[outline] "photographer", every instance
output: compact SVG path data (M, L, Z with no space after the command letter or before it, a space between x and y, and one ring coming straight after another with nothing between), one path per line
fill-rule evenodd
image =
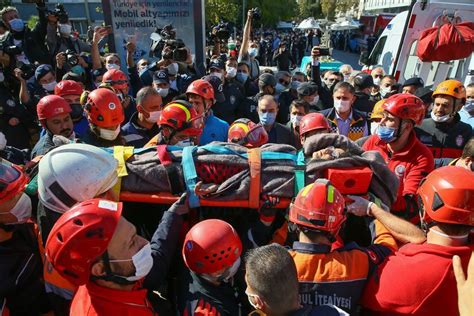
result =
M258 54L258 50L259 44L251 40L252 23L253 19L258 19L260 16L260 12L257 8L248 11L247 20L244 29L242 44L239 55L238 62L246 62L250 67L250 71L249 75L251 80L254 80L258 78L260 74L259 66L260 66L258 61L256 58Z
M12 70L16 65L18 61L27 64L37 62L43 64L49 64L50 60L44 39L45 39L48 20L46 13L46 8L44 0L37 0L36 5L39 19L33 30L30 30L23 20L22 21L16 8L11 6L3 8L0 12L2 20L9 30L0 40L0 47L3 52L8 54L12 60L10 70Z
M287 47L287 42L285 41L281 41L283 42L280 42L279 48L275 51L273 57L273 61L276 62L277 67L278 71L290 71L290 62L291 60L291 65L294 69L296 66L296 62L290 51Z
M76 75L80 77L80 81L84 87L89 90L93 88L92 81L93 83L91 71L90 73L91 65L85 60L89 60L88 56L83 53L79 55L74 51L68 49L66 52L61 52L56 55L56 79L58 82L65 79L64 76L71 73Z

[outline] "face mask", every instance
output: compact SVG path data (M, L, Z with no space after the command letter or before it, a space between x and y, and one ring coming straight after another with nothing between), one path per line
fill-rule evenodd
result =
M137 281L146 277L151 270L153 266L153 260L151 247L150 243L148 243L139 250L136 254L132 256L132 259L116 260L110 260L110 262L125 262L132 261L135 268L135 275L127 277L122 277L128 281Z
M112 64L106 64L106 69L109 70L113 69L120 70L120 66L116 64L110 63Z
M47 84L42 84L43 89L44 89L49 92L52 92L57 84L57 82L55 81L53 81Z
M310 103L311 105L316 106L319 101L319 95L316 95Z
M71 72L72 72L78 75L83 76L85 72L85 70L81 65L77 65L71 68Z
M431 118L437 123L443 123L448 121L451 117L451 115L450 114L446 115L440 117L435 115L434 112L431 112Z
M176 143L175 146L182 147L188 147L194 145L194 143L189 139L184 139L186 140L182 140Z
M276 113L272 113L268 112L263 113L259 112L259 119L262 125L267 126L273 125L276 119Z
M24 193L23 192L20 198L12 209L8 212L4 212L0 213L1 214L9 214L9 213L15 216L17 220L15 223L8 223L10 224L14 224L23 223L25 222L31 217L32 205L30 197Z
M161 111L151 111L153 112L149 112L149 117L145 119L150 123L157 123L158 119L159 120L161 113Z
M395 128L379 125L377 129L376 128L376 133L382 141L386 143L390 143L397 139L396 135L397 129Z
M111 130L100 128L99 127L100 134L100 138L111 141L116 139L120 132L120 126L121 125L117 126L116 130Z
M4 82L4 73L2 72L0 72L0 82Z
M250 57L256 57L258 54L258 49L253 47L254 48L250 48L248 52L249 52Z
M74 104L70 104L72 111L70 114L71 115L71 119L75 121L81 119L83 116L83 109L81 104L80 104L72 103Z
M249 75L245 73L239 72L238 74L237 72L236 79L243 84L247 81Z
M348 111L349 111L351 104L349 100L334 100L334 106L337 112L340 113L344 113Z
M376 131L379 126L379 123L373 122L372 121L370 127L371 135L376 135Z
M280 94L286 89L285 86L284 87L281 83L277 83L275 87L275 92L276 94Z
M0 150L4 150L7 144L7 141L5 136L1 131L0 134Z
M380 93L383 98L387 96L391 91L391 87L384 87L380 89Z
M176 91L178 90L177 85L177 80L170 80L170 88L176 90Z
M379 86L381 81L381 78L377 77L378 78L374 78L373 81L374 85L375 85Z
M223 74L219 72L214 72L210 73L210 75L218 78L222 81L222 78Z
M169 88L158 88L156 89L158 93L159 93L162 98L163 96L163 98L167 96L169 92Z
M167 68L169 73L175 75L173 74L177 74L179 69L179 65L177 63L173 63L167 66Z
M473 112L474 110L474 99L468 99L466 102L466 103L463 107L464 110L468 112Z
M59 32L63 35L70 35L70 34L72 30L72 25L68 24L59 24Z
M296 90L297 90L297 89L301 84L301 82L297 81L292 81L291 84L291 89Z
M206 274L200 274L200 277L212 283L217 282L229 282L237 272L239 267L240 267L241 261L240 256L233 264L232 266L225 271L222 275L218 276L213 276Z
M234 67L227 67L226 70L227 74L226 75L227 78L233 78L235 77L237 73L237 69Z
M293 125L298 126L299 126L300 122L303 117L302 115L295 115L291 114L290 117L290 121Z
M17 32L22 32L24 29L24 24L23 20L17 18L9 21L10 26L12 30L12 31Z

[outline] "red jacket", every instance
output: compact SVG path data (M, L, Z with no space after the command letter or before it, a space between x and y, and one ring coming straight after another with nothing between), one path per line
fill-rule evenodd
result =
M391 153L387 145L377 135L373 135L367 139L362 148L367 151L372 150L377 150L383 157L387 163L390 170L396 174L400 182L396 200L391 209L394 212L413 212L407 204L404 196L409 195L415 195L422 179L427 176L430 172L434 170L434 161L433 156L427 147L418 140L413 131L406 146L400 151L395 153ZM416 216L419 214L416 212Z
M147 289L140 289L129 291L118 290L99 286L92 282L79 287L71 303L70 316L106 316L110 315L117 316L146 316L159 315L153 309L150 302L146 299Z
M426 243L421 245L407 244L383 263L371 277L365 289L362 300L362 306L374 311L374 315L398 315L402 314L419 315L459 315L457 304L457 292L455 279L452 266L452 255L460 255L465 270L474 246L450 247Z

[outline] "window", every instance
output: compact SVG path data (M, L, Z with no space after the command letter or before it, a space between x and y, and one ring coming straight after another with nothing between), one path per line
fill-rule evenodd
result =
M378 62L382 54L385 43L387 39L387 36L384 36L380 38L375 46L372 51L369 58L369 65L374 65L378 64Z

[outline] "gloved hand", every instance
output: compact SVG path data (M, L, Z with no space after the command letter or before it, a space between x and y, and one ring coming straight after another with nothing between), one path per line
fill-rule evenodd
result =
M187 193L186 192L181 195L181 196L167 211L175 213L179 215L184 215L189 213L189 205L187 197Z
M357 216L370 216L370 208L373 203L359 196L352 195L348 195L349 198L354 201L351 204L347 205L347 211Z

